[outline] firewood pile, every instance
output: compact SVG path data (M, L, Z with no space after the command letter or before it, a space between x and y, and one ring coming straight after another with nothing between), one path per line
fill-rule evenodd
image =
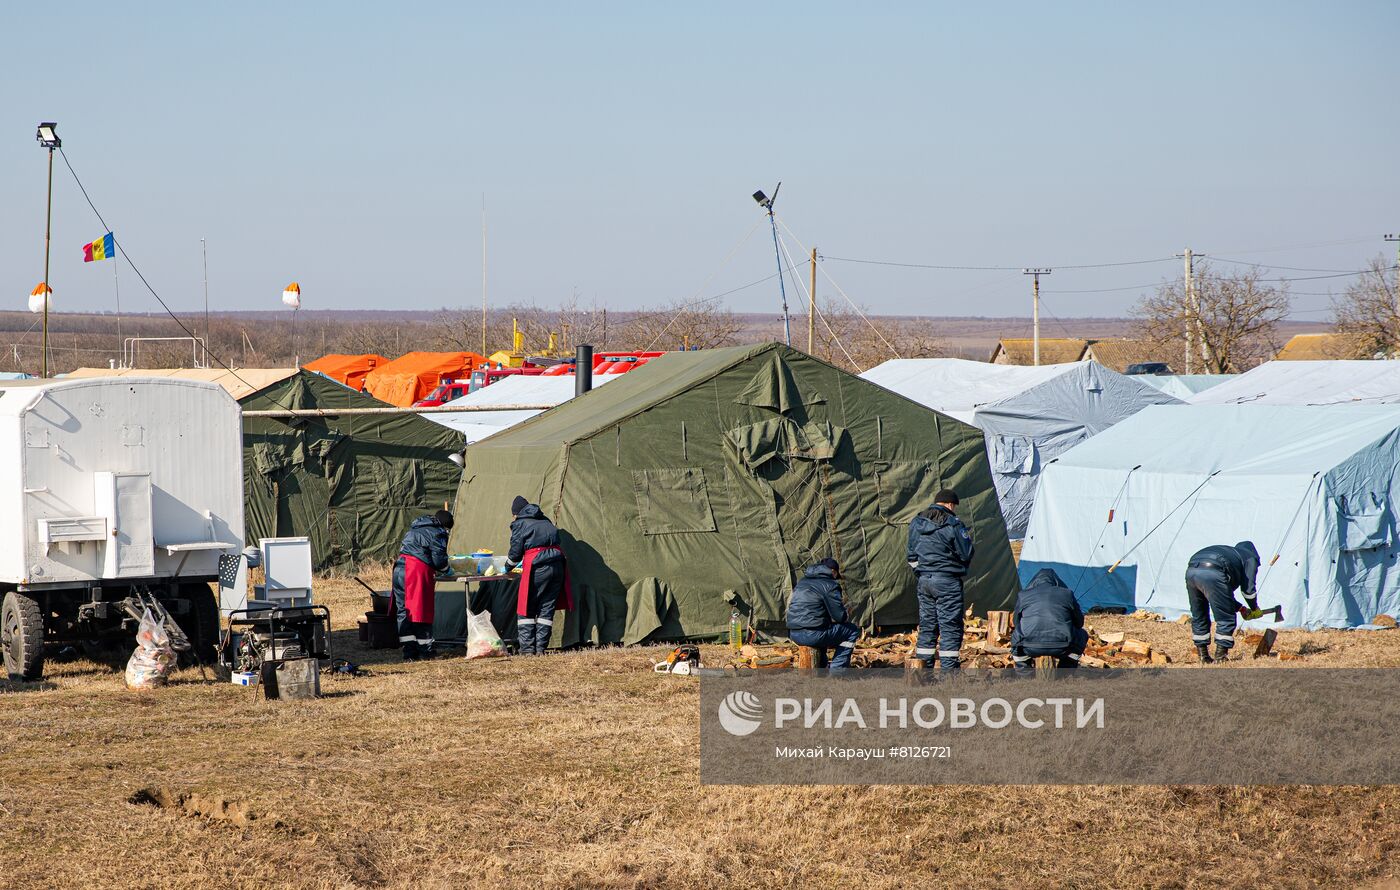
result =
M1012 627L1012 613L1008 611L989 611L986 618L973 617L970 607L965 615L962 660L968 667L991 668L1011 668L1013 663L1009 646ZM1079 665L1094 668L1167 665L1171 663L1170 657L1143 641L1129 637L1122 631L1100 633L1088 624L1089 643ZM856 645L851 664L853 668L902 668L913 656L917 634L911 632L878 637L863 637ZM812 662L812 651L793 644L761 645L745 645L726 665L731 670L762 670L817 667ZM1150 613L1141 613L1142 620L1161 620L1160 616ZM1255 650L1255 641L1245 640L1251 652Z

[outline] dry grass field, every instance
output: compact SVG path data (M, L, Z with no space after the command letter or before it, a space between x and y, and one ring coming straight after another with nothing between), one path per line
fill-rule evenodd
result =
M7 887L822 887L899 888L930 885L1053 887L1390 886L1400 868L1400 789L1388 787L702 787L699 782L696 680L651 674L664 649L633 648L468 663L458 657L404 666L355 642L354 622L366 599L353 583L327 580L317 592L335 610L337 653L369 668L368 677L323 679L324 699L307 703L266 702L253 690L202 682L198 671L181 671L163 691L129 693L112 667L83 660L52 666L44 684L0 684L0 885ZM1283 632L1278 647L1306 655L1280 666L1400 666L1400 632ZM1099 630L1125 629L1184 662L1191 652L1186 627L1093 615Z

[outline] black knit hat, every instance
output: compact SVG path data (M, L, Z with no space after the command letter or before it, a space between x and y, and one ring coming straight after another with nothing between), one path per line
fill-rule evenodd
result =
M934 502L955 505L959 504L959 499L957 493L951 489L942 489L935 496Z
M833 558L828 557L820 561L818 564L827 568L834 573L839 572L839 563Z
M511 504L511 515L514 516L518 515L529 503L525 497L517 495L513 500Z
M438 510L434 515L437 524L444 528L449 529L453 528L454 522L454 518L452 513L446 510Z

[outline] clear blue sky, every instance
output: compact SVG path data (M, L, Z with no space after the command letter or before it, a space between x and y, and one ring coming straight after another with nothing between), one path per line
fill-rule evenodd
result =
M57 120L67 153L110 225L161 294L182 312L202 307L199 238L207 236L213 308L277 308L283 284L299 279L307 308L480 306L480 196L489 204L491 301L556 305L573 293L618 309L718 293L773 272L772 239L759 228L722 268L721 261L761 216L749 193L784 181L778 211L797 237L830 256L955 265L1066 265L1168 257L1187 245L1203 253L1299 267L1352 270L1385 249L1381 234L1400 230L1399 3L1348 3L1002 4L657 3L327 4L139 4L140 12L109 3L11 4L0 19L0 120L0 291L16 309L41 276L45 155L32 138L38 120ZM825 268L851 296L877 311L944 315L1028 313L1028 283L1019 273L919 271L827 261ZM55 168L53 284L60 309L112 309L112 263L82 265L80 245L103 234L59 158ZM1140 286L1180 272L1174 263L1096 270L1059 270L1044 282L1048 308L1058 316L1122 313L1139 292L1063 293ZM739 311L777 311L776 279L726 298ZM157 309L123 265L123 308ZM1320 319L1326 296L1298 296L1299 318ZM1339 285L1332 279L1293 284L1308 295Z

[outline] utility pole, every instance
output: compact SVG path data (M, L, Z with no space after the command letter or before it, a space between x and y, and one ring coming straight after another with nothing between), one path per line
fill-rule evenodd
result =
M1396 308L1397 316L1400 316L1400 247L1397 248L1396 283ZM1400 243L1400 234L1387 234L1383 237L1386 242Z
M1186 345L1184 363L1184 373L1188 375L1192 373L1192 354L1196 346L1199 325L1198 308L1195 303L1194 296L1193 257L1192 250L1188 247L1183 250L1184 266L1184 287L1186 318L1187 323L1185 337Z
M1187 316L1187 347L1185 361L1185 373L1189 374L1193 372L1194 353L1199 350L1202 373L1211 373L1212 354L1201 319L1199 296L1195 285L1193 260L1195 255L1190 248L1185 248L1182 255L1184 262L1184 286L1185 312Z
M813 353L814 345L815 320L816 304L815 296L817 277L817 250L814 246L811 250L811 264L809 298L809 308L807 342L807 351L809 355Z
M1041 275L1051 274L1053 270L1049 268L1023 268L1023 274L1033 276L1033 365L1040 366L1040 324L1039 317L1040 295L1039 281Z

